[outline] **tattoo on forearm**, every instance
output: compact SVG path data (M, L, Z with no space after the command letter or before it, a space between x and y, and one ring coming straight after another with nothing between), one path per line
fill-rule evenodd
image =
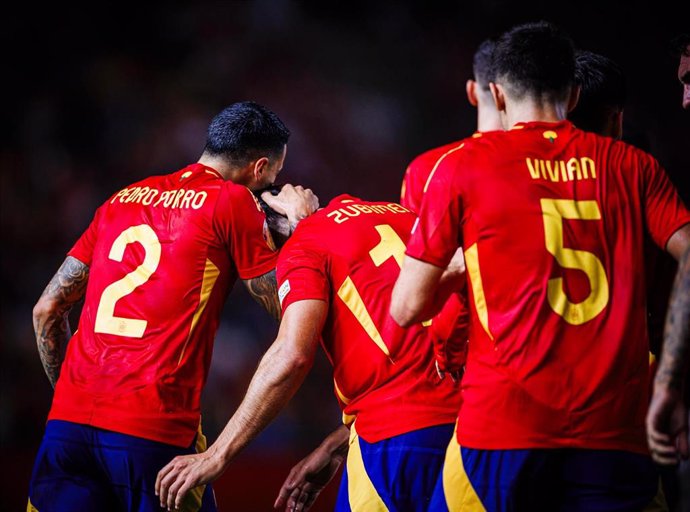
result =
M84 297L89 274L89 267L75 258L68 256L45 289L38 303L43 305L33 317L33 322L39 354L45 371L52 386L57 382L67 342L71 335L68 318L72 306Z
M281 311L280 303L278 298L276 274L275 269L263 275L253 279L245 280L248 291L257 302L264 307L273 318L280 321Z
M656 375L656 382L670 388L681 389L683 376L690 354L690 248L682 255L678 265L678 270L672 291L665 325L662 355Z

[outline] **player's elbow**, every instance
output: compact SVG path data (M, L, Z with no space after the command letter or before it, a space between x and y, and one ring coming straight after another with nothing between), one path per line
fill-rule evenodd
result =
M398 294L393 293L390 309L390 314L396 323L402 327L408 327L414 323L415 323L417 314L417 308L415 303L406 297L402 297Z
M58 314L58 306L57 302L49 297L42 296L34 306L32 313L33 321L33 325L35 326L44 324L47 319Z

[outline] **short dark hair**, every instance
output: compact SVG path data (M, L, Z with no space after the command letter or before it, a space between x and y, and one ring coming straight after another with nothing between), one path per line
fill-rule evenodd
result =
M489 89L489 82L493 80L491 73L492 54L495 46L495 40L490 38L483 41L476 50L473 57L473 72L475 80L483 90L488 91Z
M683 56L690 56L690 33L683 33L676 36L671 40L670 44L670 48L673 55L677 57Z
M555 25L545 21L517 25L505 33L498 39L493 52L491 71L494 81L503 85L508 89L510 93L519 99L525 96L544 97L554 100L563 100L574 80L575 65L574 60L574 45L569 36Z
M280 155L290 136L290 132L277 115L262 105L249 101L245 101L232 104L215 116L208 128L207 139L204 152L214 156L223 156L234 165L244 165L254 159L264 156L276 157Z
M575 60L575 83L580 86L580 95L576 107L568 114L568 118L579 128L588 131L602 133L605 129L609 115L613 112L619 112L623 110L626 98L626 84L624 75L620 67L612 60L607 57L588 51L578 51Z

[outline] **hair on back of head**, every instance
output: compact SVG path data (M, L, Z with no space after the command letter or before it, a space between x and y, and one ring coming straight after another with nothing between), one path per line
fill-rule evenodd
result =
M249 101L233 103L215 116L208 127L206 144L204 150L208 154L215 156L222 156L235 165L243 165L261 156L278 157L287 143L291 133L276 114L262 105Z
M503 85L518 99L525 97L544 98L551 100L564 100L574 80L574 45L569 36L554 24L544 21L539 21L516 26L503 34L497 41L492 56L491 75L494 81Z
M495 39L489 38L483 41L478 47L473 56L473 72L475 80L483 90L488 91L489 89L489 82L493 81L493 77L491 76L492 64L492 55L495 45Z
M576 55L575 82L580 88L580 93L577 105L567 116L575 125L584 130L601 133L606 125L607 119L612 112L619 112L623 110L626 99L626 84L624 75L620 67L612 60L607 57L588 51L578 51Z

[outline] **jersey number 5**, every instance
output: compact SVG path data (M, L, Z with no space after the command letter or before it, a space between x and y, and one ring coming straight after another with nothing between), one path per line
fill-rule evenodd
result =
M563 243L563 219L590 220L601 220L601 214L597 202L593 200L585 200L581 201L543 198L541 202L545 236L546 250L554 256L561 267L580 270L586 274L590 285L590 293L583 301L576 303L571 302L566 295L563 286L563 277L553 278L548 280L547 295L550 307L568 323L574 325L580 325L596 317L606 306L609 300L609 286L604 267L600 259L591 252L566 248Z
M102 293L97 310L94 329L96 333L108 334L138 338L142 337L147 325L147 320L118 317L114 315L115 305L118 300L133 292L136 288L144 284L156 270L159 264L161 255L161 247L158 237L152 228L145 224L130 227L122 232L114 241L109 254L109 258L121 263L126 246L137 241L144 247L145 253L143 262L136 268L120 279L107 286Z

